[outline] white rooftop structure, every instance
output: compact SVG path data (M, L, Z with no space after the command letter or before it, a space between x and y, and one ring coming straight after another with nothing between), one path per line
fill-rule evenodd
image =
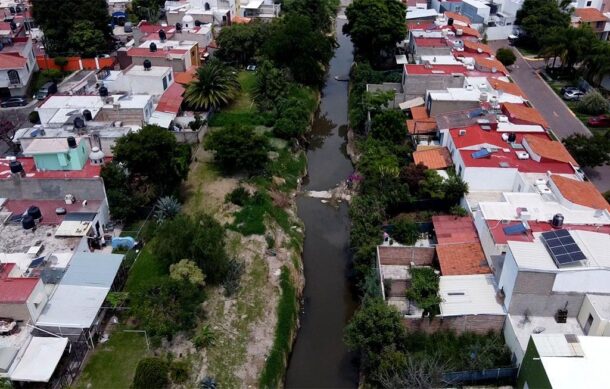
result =
M516 124L508 122L498 122L496 132L528 132L526 133L540 132L541 133L546 131L542 126L536 125ZM511 102L509 101L500 101L503 102ZM503 96L507 96L507 94L503 94ZM511 96L513 95L508 95Z
M577 336L578 344L569 343L564 334L533 334L532 339L538 352L547 377L551 385L555 389L590 388L607 388L610 381L610 370L607 366L610 359L610 337Z
M24 155L28 155L43 154L53 153L68 152L70 148L65 138L41 138L39 139L34 139L24 151ZM76 145L80 144L81 140L81 137L76 137Z
M505 311L502 304L496 299L497 291L497 286L493 274L485 274L483 275L473 275L441 276L439 283L439 294L442 299L440 306L441 316L446 317L451 316L474 315L505 315Z
M414 7L409 7L407 10L406 15L406 19L409 20L423 18L432 18L438 16L438 14L436 10L432 9L425 9Z
M475 8L480 9L489 8L489 6L485 3L483 1L477 0L461 0L465 3L470 5Z
M191 49L199 43L195 41L181 40L183 41L167 40L162 41L158 40L147 40L138 46L140 48L144 48L149 49L151 43L155 43L158 51L166 50L187 50L187 51Z
M454 56L450 55L424 55L419 58L421 58L420 62L423 63L427 62L431 65L462 65L463 62L456 60Z
M56 368L65 350L69 339L60 337L33 337L30 342L20 360L12 372L10 372L10 379L14 381L35 382L48 382Z

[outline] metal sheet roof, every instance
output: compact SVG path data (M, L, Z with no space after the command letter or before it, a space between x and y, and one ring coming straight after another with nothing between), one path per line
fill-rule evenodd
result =
M46 337L33 337L17 366L10 375L10 379L14 381L37 382L48 382L61 358L68 342L68 338Z
M502 304L496 300L497 286L492 274L487 275L470 275L448 276L441 276L439 283L439 294L442 299L440 306L441 315L445 317L451 316L472 315L506 315Z
M110 288L118 271L124 256L119 254L76 253L72 260L61 282L61 285L91 286L96 287Z

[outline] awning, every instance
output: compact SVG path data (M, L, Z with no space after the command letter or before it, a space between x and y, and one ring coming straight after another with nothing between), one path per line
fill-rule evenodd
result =
M46 337L33 337L21 359L16 367L10 375L10 379L14 381L37 382L48 382L56 368L63 354L68 342L68 338Z
M424 100L421 96L416 98L412 99L399 104L399 109L404 110L418 106L424 105Z

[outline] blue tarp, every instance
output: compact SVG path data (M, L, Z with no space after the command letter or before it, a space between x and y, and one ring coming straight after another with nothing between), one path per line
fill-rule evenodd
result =
M120 248L129 249L133 248L133 247L136 243L136 241L131 237L113 237L112 240L111 244L114 250L115 249Z
M471 154L472 158L478 159L481 158L487 157L492 154L491 153L489 149L484 148Z
M527 230L523 223L519 223L514 225L503 227L503 230L506 235L516 235L521 234L527 232Z

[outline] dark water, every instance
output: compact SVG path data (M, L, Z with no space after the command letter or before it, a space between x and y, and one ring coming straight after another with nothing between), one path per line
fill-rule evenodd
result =
M286 388L356 388L358 373L354 355L349 353L342 341L344 327L356 308L347 278L349 226L348 209L344 203L338 209L322 203L319 199L301 197L297 200L299 217L305 222L306 232L303 258L306 283L304 294L304 305L300 320L301 325L289 364L286 379ZM308 163L309 179L303 190L322 190L331 189L350 174L353 168L345 153L347 121L347 105L348 83L333 79L336 75L347 76L352 60L352 45L350 39L340 34L344 20L337 19L337 38L339 45L331 62L327 82L323 90L320 109L313 126L313 139L308 152Z

